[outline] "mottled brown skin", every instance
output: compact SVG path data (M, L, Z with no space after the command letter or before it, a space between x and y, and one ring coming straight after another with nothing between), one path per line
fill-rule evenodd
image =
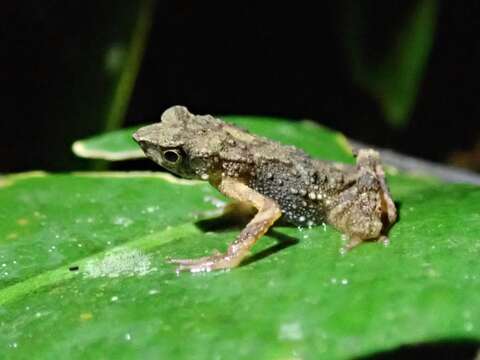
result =
M147 156L160 165L184 178L207 180L222 193L236 201L252 205L258 212L224 254L220 253L197 259L177 259L170 262L180 265L178 270L205 271L235 267L243 260L255 242L282 216L288 221L296 225L309 226L327 222L349 237L348 250L365 240L381 238L396 220L396 209L385 182L385 178L378 153L370 149L363 149L358 152L356 166L337 164L314 159L293 146L286 146L263 137L255 135L208 115L193 115L183 106L174 106L164 112L161 122L141 128L134 134L134 138L140 145Z

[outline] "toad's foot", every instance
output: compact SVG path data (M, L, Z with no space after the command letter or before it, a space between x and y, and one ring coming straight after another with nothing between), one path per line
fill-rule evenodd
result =
M350 251L365 241L358 237L352 237L347 244L341 247L340 252L343 255ZM389 245L390 241L388 237L384 235L380 235L376 241L377 242L382 243L385 247Z
M357 237L351 237L348 242L348 243L343 246L342 247L340 250L341 254L345 254L362 243L363 241L361 238Z
M208 271L216 269L228 269L238 266L247 255L250 249L257 240L268 231L268 230L281 215L281 210L277 203L271 199L263 196L239 181L229 178L224 178L219 187L221 192L237 201L244 202L253 206L259 211L242 231L233 243L229 247L225 254L216 252L211 256L204 257L197 259L172 259L168 262L179 265L176 271L188 271L195 272Z
M234 267L238 264L234 261L235 259L230 256L221 253L215 250L213 255L194 259L167 259L167 263L178 265L176 271L179 272L183 271L198 272L208 272L212 270L219 269L228 269Z

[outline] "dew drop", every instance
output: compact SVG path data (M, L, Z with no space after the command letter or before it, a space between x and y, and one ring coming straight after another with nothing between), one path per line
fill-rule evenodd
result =
M388 247L390 245L390 241L388 237L385 237L382 242L385 247Z
M125 227L126 227L130 226L133 222L134 221L130 219L125 217L119 216L113 220L113 222L115 225L119 225Z
M297 322L283 324L281 324L278 334L278 338L281 340L285 340L296 341L303 339L303 333L301 325Z

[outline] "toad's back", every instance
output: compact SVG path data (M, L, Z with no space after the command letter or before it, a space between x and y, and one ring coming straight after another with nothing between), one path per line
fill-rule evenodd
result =
M326 211L332 204L332 197L344 187L344 173L332 165L322 161L312 159L302 151L292 146L287 146L267 140L257 147L253 147L255 168L249 180L248 185L263 195L273 199L279 204L286 220L297 225L312 225L326 222ZM343 166L343 170L351 167Z
M291 145L284 145L269 139L251 134L239 128L225 124L222 129L236 141L228 143L223 149L221 157L227 169L235 169L229 175L237 176L247 179L247 185L262 194L276 201L279 205L286 220L297 225L312 225L326 222L326 212L332 203L333 197L344 187L344 177L345 169L353 167L343 166L343 172L330 163L312 159L303 151ZM244 171L237 171L240 167Z

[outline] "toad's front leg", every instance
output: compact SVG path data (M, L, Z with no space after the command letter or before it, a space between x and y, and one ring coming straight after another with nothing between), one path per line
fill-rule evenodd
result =
M193 272L209 271L215 269L226 269L236 267L245 257L253 245L261 236L265 234L268 230L281 215L281 209L275 201L260 194L239 181L232 178L226 178L221 181L218 188L225 195L238 201L247 203L258 209L258 212L242 231L236 239L228 248L227 253L216 253L210 256L194 259L172 259L168 262L179 265L176 271L183 271L187 270Z

